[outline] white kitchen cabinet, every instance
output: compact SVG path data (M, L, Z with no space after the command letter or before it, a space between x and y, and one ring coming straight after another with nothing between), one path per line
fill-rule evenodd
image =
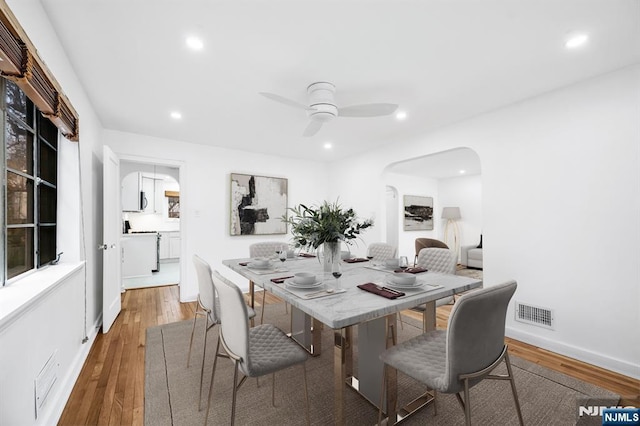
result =
M141 173L131 173L122 179L121 194L122 210L126 212L137 212L142 211L141 199L142 187Z
M178 233L172 233L172 234L169 239L169 246L170 258L179 258L181 254L181 241L180 234Z
M144 213L150 213L161 214L163 207L163 179L156 179L148 176L142 175L141 182L142 180L142 190L144 194L143 209Z
M172 259L180 258L180 232L176 231L169 231L165 232L161 232L160 247L160 260Z

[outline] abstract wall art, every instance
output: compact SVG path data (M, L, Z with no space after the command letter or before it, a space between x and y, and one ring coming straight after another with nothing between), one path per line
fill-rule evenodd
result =
M286 234L287 230L286 223L282 222L281 217L286 214L287 206L288 180L284 178L271 177L231 173L231 206L230 235L263 235Z
M403 199L404 203L404 231L423 230L433 230L433 198L429 197L408 195L404 195Z

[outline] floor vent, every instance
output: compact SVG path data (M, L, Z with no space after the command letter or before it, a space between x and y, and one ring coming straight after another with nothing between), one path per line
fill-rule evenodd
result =
M515 313L515 320L521 322L539 326L550 329L553 329L553 312L551 309L539 307L518 302L516 302Z
M37 419L38 414L44 405L51 390L57 379L58 366L56 354L58 352L54 352L47 361L35 380L35 392L36 414Z

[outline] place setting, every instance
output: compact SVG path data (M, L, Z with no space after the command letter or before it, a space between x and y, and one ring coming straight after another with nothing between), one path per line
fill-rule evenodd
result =
M381 271L388 272L393 272L399 269L404 270L408 269L408 260L406 256L399 256L401 257L385 259L379 262L375 261L371 261L369 264L364 267Z
M279 272L284 272L289 271L284 266L276 264L275 262L267 258L254 258L249 261L245 262L240 262L239 265L244 266L251 270L253 273L261 275L274 273ZM282 252L278 254L278 260L283 264L287 260L287 256L286 252Z
M288 277L274 278L271 281L288 291L303 299L310 299L338 294L346 291L345 289L341 289L338 282L341 272L336 272L332 274L336 279L336 286L331 286L313 273L305 272L300 272Z
M386 286L396 290L405 291L410 291L414 290L423 291L429 291L438 289L443 287L442 285L428 284L422 279L420 279L414 274L406 272L395 272L397 273L390 274L385 278L384 282Z
M378 295L390 299L394 299L405 296L410 291L413 295L417 292L425 292L443 288L442 285L427 284L424 280L417 278L415 274L403 272L389 274L384 280L383 285L377 283L371 282L359 285L358 288Z

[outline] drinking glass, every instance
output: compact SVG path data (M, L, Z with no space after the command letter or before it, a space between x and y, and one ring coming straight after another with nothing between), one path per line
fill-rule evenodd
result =
M332 265L332 274L335 279L336 279L335 284L335 288L338 289L340 288L340 282L339 280L342 274L340 262L333 262Z
M403 270L403 271L407 269L408 267L408 260L406 256L400 256L399 259L399 268Z
M283 246L278 252L277 250L279 260L284 263L286 261L287 257L287 250L285 246Z

